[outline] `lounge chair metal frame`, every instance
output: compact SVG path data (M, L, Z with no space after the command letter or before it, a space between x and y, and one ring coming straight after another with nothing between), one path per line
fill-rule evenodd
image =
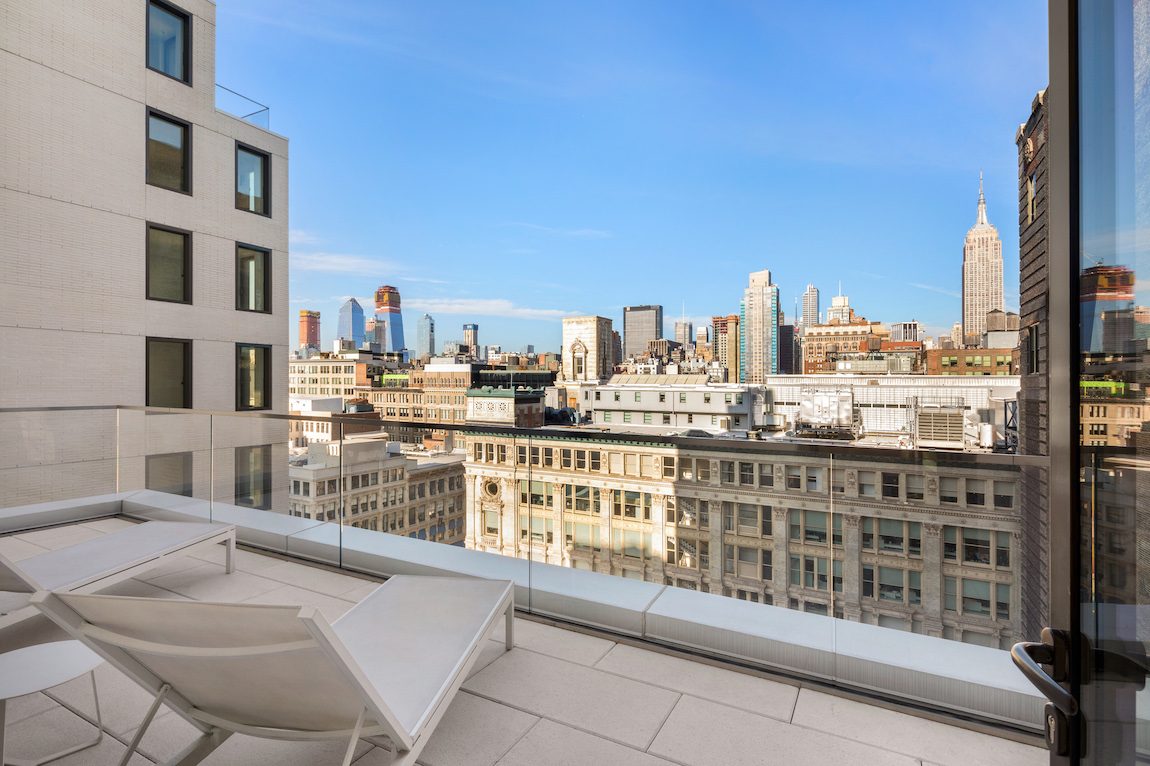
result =
M144 640L90 623L73 606L99 605L99 600L138 601L145 610L150 599L40 592L33 596L32 603L68 632L105 658L108 662L156 696L122 760L124 766L132 756L161 703L166 703L201 732L201 736L168 762L168 766L192 766L199 763L235 732L270 739L303 741L349 739L343 765L351 764L358 739L387 739L395 766L411 766L418 756L484 648L501 615L505 618L505 649L513 648L513 583L500 581L479 581L468 578L400 577L392 578L352 609L370 608L372 597L390 587L399 588L405 580L442 580L447 588L453 583L482 582L500 589L491 591L490 604L475 635L468 638L467 649L434 695L431 705L411 732L402 724L335 629L316 608L194 602L180 602L194 605L294 610L293 616L307 633L305 638L275 643L234 646L187 646L165 641ZM359 694L362 706L353 727L328 730L313 730L252 725L202 710L133 656L167 657L181 660L239 658L262 660L273 656L318 650L331 668L342 675L342 682Z

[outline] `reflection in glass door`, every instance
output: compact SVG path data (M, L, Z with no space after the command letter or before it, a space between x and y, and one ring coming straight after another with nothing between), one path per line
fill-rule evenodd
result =
M1078 179L1077 186L1078 376L1077 391L1079 494L1078 534L1080 541L1076 595L1081 647L1077 672L1083 729L1082 764L1140 763L1150 757L1150 698L1144 686L1147 649L1150 637L1150 405L1146 392L1150 379L1150 161L1150 0L1082 0L1078 6Z

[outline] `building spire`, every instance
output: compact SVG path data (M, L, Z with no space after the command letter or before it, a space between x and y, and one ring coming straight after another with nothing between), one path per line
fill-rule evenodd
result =
M986 205L983 187L983 174L980 169L979 182L979 191L978 210L977 225L988 225L986 210Z

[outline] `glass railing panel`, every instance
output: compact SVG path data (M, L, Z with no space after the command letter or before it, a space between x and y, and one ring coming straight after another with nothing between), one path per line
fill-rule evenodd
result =
M117 409L117 447L118 485L121 492L144 489L178 496L209 500L211 495L213 430L211 415L190 410L169 410L138 408Z
M214 414L211 421L211 439L210 494L212 518L215 518L215 504L221 504L284 514L289 509L288 488L289 420L281 417L268 417L252 414Z
M0 484L0 507L9 507L113 493L119 490L117 441L118 413L117 409L61 408L36 410L20 409L0 412Z

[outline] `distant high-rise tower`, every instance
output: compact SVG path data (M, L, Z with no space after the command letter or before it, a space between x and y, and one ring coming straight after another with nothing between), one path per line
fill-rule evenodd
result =
M827 325L836 322L843 324L851 324L854 320L854 312L849 303L849 297L842 295L841 290L839 295L832 297L832 303L827 312L826 319Z
M477 358L481 357L481 350L478 345L479 339L479 325L473 323L463 324L463 343L468 346L471 354Z
M660 305L624 306L623 350L626 357L636 357L646 352L650 341L660 339L663 334L663 307Z
M401 310L401 303L399 291L394 286L384 285L378 288L375 294L375 316L377 324L381 321L386 322L385 336L387 345L381 350L397 352L406 349Z
M300 310L299 315L299 345L302 349L308 347L318 349L320 344L320 311Z
M338 338L352 341L355 347L359 348L365 341L364 311L358 301L354 298L349 298L340 308L338 328Z
M812 283L808 285L802 296L802 312L798 322L804 327L818 325L820 314L820 301L819 290Z
M419 320L417 326L417 338L416 355L421 358L430 357L435 355L436 344L435 339L435 323L433 317L429 314L425 313Z
M685 348L685 347L694 343L693 322L685 320L677 320L674 324L674 340Z
M739 315L732 314L725 316L713 316L712 321L712 357L722 367L727 370L727 382L737 382L740 368L739 353L739 341L740 335L739 328L740 320Z
M976 222L966 235L963 250L962 285L962 330L965 337L979 336L986 331L986 314L992 310L1004 310L1002 244L996 227L988 223L982 176L980 172L978 209Z
M763 384L766 376L779 373L779 334L778 330L780 311L778 286L772 283L769 269L750 273L749 283L740 306L740 369L739 382Z

